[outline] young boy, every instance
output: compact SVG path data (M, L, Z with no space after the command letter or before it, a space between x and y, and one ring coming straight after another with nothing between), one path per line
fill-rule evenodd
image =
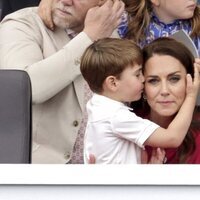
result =
M84 157L85 163L89 163L89 155L94 154L96 159L96 163L106 164L111 163L115 164L136 163L141 163L141 149L146 145L165 148L170 147L178 147L184 138L190 125L198 91L199 81L199 74L195 68L195 75L194 82L191 81L191 76L187 76L187 95L183 104L178 113L167 129L162 128L150 121L136 116L126 104L129 102L139 100L143 91L144 78L142 74L142 53L139 47L133 41L127 40L106 38L106 39L98 40L88 47L82 57L81 64L81 72L94 94L90 101L87 103L88 121L85 135L84 148Z

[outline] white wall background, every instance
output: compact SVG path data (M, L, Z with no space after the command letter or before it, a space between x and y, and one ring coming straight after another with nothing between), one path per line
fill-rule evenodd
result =
M67 199L76 200L186 200L190 199L195 200L199 200L200 196L200 187L196 186L66 186L62 185L58 186L59 185L39 186L30 186L32 185L24 186L10 186L0 186L0 199L3 200L69 200Z
M200 199L200 165L27 165L8 165L2 164L0 167L0 200L84 200L164 200L186 200L191 199L193 200Z

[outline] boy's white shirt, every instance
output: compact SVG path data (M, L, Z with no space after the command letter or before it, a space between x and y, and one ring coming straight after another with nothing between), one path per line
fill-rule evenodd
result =
M143 148L143 145L146 140L159 126L151 121L141 118L137 116L132 112L130 112L131 108L128 107L122 103L111 99L101 95L94 94L92 98L88 101L87 106L88 118L88 122L85 135L84 144L84 159L85 163L88 163L89 154L93 154L96 159L96 164L137 164L141 163L141 148Z

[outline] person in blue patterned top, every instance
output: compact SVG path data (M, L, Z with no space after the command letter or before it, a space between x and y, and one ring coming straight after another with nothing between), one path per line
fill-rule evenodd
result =
M186 31L192 38L198 50L200 56L200 8L197 4L196 0L142 0L125 0L127 11L123 16L120 26L118 28L119 37L133 39L142 47L159 37L168 36L182 29Z

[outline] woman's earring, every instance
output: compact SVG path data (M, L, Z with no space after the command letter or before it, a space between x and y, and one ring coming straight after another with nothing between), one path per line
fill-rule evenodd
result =
M146 102L147 99L146 95L147 94L143 93L143 98Z

